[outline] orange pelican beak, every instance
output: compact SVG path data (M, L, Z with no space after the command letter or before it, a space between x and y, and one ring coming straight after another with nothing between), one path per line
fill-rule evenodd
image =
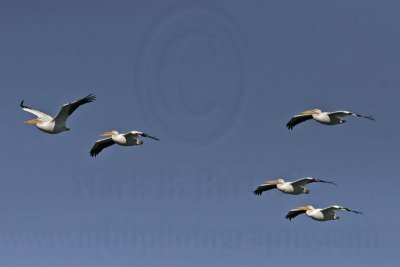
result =
M301 112L300 114L303 115L309 115L318 114L318 113L314 108L313 110L309 110Z
M109 131L111 132L106 132L101 134L100 136L112 136L114 133L114 131Z
M24 123L29 124L33 124L40 123L41 122L39 118L35 118L30 120L24 122Z

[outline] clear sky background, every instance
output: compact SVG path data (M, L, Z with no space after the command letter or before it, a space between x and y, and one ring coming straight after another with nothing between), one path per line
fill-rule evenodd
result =
M203 1L129 0L105 1L10 1L0 0L0 103L2 116L0 162L0 265L9 267L32 266L44 267L161 266L271 266L281 265L334 266L386 266L397 263L400 246L399 212L399 129L398 122L400 89L400 3L396 1L239 1L227 0ZM22 122L33 117L19 108L20 101L54 116L62 104L83 97L90 93L97 94L97 102L80 107L67 122L72 131L50 136ZM328 127L309 121L288 132L285 125L292 115L312 107L330 111L343 109L377 117L375 122L352 117L343 125ZM119 131L142 130L160 138L160 142L146 139L143 146L132 148L112 147L103 151L98 158L89 158L89 151L99 134L114 129ZM281 177L292 181L306 176L336 181L338 186L312 183L310 195L292 196L274 190L257 198L252 192L262 181ZM291 208L307 204L322 207L337 204L365 212L363 216L342 212L340 220L320 223L301 215L289 222L283 218Z

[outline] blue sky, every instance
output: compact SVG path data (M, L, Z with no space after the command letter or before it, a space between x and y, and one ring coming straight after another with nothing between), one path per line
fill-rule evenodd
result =
M400 246L397 208L399 128L395 122L398 111L400 55L399 3L395 1L204 1L4 1L0 2L0 106L3 113L0 188L0 262L2 266L179 266L240 266L281 263L288 266L299 262L309 266L348 266L354 262L368 266L394 264ZM90 94L97 94L96 102L81 107L67 122L72 131L56 135L47 135L22 122L33 117L19 109L20 100L53 116L63 104ZM343 109L377 117L375 122L353 117L344 125L329 127L309 121L288 132L285 125L292 115L311 107L330 111ZM119 131L142 130L160 138L160 142L145 140L144 146L132 148L114 147L105 150L95 159L89 157L89 151L99 134L114 129ZM310 195L292 196L273 191L256 198L251 192L261 181L282 177L290 181L306 176L336 181L338 187L312 183ZM306 204L322 207L337 204L364 211L364 216L343 212L339 221L318 223L302 215L289 222L283 218L291 208Z

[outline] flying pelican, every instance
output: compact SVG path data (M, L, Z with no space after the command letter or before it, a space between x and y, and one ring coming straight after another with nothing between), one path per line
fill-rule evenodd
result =
M345 123L346 121L341 118L352 115L355 116L365 118L370 120L374 120L373 116L365 116L348 111L323 112L318 109L311 109L313 110L308 110L300 113L300 114L293 117L291 119L286 125L288 129L292 130L294 126L310 119L313 119L322 124L327 125L333 125Z
M313 206L309 205L307 206L300 207L290 210L288 213L285 217L285 218L290 220L294 218L300 214L304 213L311 218L317 221L318 221L338 220L339 218L340 217L335 214L335 211L340 210L346 211L353 212L357 214L362 214L362 212L349 209L342 206L339 206L335 205L322 209L321 208L315 209Z
M60 133L64 131L69 131L70 129L66 127L66 122L69 116L79 107L84 104L92 102L96 99L95 95L89 94L89 95L79 100L65 104L64 104L59 112L54 118L40 111L36 110L24 105L24 100L20 103L20 107L25 111L33 114L38 117L24 122L27 124L33 124L40 130L47 133L52 134L56 134Z
M142 145L144 141L138 140L139 136L146 137L159 141L159 139L155 137L151 136L146 133L137 131L129 131L131 132L121 134L117 131L113 130L113 131L103 133L99 136L110 136L107 138L99 140L95 143L90 151L90 156L95 157L105 148L106 148L114 144L117 144L123 146L129 146Z
M304 187L307 184L316 182L327 183L331 184L336 185L336 183L308 177L294 181L290 182L286 182L286 181L282 179L267 181L262 184L256 188L253 192L256 195L260 195L265 191L277 188L279 190L284 193L289 194L295 195L304 194L309 194L310 190Z

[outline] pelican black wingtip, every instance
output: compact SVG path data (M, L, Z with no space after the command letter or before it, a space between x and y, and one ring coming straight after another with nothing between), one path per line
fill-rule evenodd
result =
M87 95L84 99L89 103L95 101L96 99L96 95L95 95L91 93L92 94Z

